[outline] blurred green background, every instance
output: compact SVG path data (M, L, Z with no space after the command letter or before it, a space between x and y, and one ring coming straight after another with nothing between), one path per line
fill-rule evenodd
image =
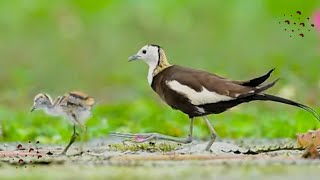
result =
M285 0L232 0L228 1L218 0L161 0L156 1L138 0L72 0L68 1L62 0L49 1L37 0L2 0L0 4L0 116L3 128L3 141L18 141L39 140L43 142L59 143L67 141L71 133L71 126L63 119L50 117L41 112L29 113L34 94L45 92L55 97L71 90L81 90L96 98L98 104L94 110L93 116L88 123L89 138L106 137L110 131L135 132L158 132L176 136L183 136L187 134L189 123L187 116L166 106L147 84L147 66L141 62L127 63L127 57L135 53L145 44L159 44L164 48L171 63L207 70L229 78L243 80L263 74L273 67L277 68L271 79L281 78L277 85L268 92L290 98L311 106L320 111L318 98L320 94L320 42L318 34L307 19L320 7L320 0L299 1ZM296 133L319 127L319 123L312 116L301 110L283 105L264 102L256 102L236 107L225 114L209 116L221 138L261 137L265 138L284 137L294 137ZM199 138L208 138L208 130L200 118L195 124L195 136ZM306 22L306 27L283 23L288 19L295 22ZM300 17L295 12L299 10L303 13ZM299 37L298 33L304 33L305 37Z

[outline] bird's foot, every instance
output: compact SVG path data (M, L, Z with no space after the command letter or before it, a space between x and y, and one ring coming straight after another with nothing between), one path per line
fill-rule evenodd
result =
M123 133L111 133L108 135L119 137L128 138L125 141L133 142L138 143L142 143L152 139L156 139L156 134L154 133L145 133L139 134Z
M83 153L83 154L91 156L97 156L95 157L103 156L104 156L104 155L103 151L102 153L96 153L89 150L88 150L84 152Z
M186 138L180 138L166 135L157 133L142 133L138 134L124 133L110 133L111 136L121 137L125 138L129 138L123 142L129 141L130 142L141 143L152 140L162 140L175 142L180 143L187 144L192 142L192 138L190 135Z
M71 155L67 155L66 152L68 151L63 150L65 151L63 151L59 153L50 155L51 157L55 157L68 156L79 156L83 154L84 152L81 151L77 153Z
M84 153L84 151L80 151L80 152L73 154L69 155L65 155L69 157L82 156Z
M50 157L59 157L66 156L66 152L62 152L55 154L51 154Z

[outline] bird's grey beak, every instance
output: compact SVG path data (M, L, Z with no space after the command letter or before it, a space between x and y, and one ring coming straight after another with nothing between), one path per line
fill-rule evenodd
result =
M33 112L36 108L34 105L30 110L30 112Z
M139 60L141 57L138 55L133 55L128 58L129 62L135 60Z

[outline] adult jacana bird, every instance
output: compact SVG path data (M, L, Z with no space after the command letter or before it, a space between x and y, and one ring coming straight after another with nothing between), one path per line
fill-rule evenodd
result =
M264 93L268 89L275 85L276 81L262 85L270 76L274 69L262 76L246 81L233 81L205 71L193 69L176 65L170 65L164 51L159 45L146 45L139 50L137 54L129 57L129 61L142 60L149 65L148 78L149 84L156 93L170 106L174 109L179 110L188 115L190 119L190 131L187 138L181 138L173 137L156 133L132 134L120 133L111 133L111 135L126 137L130 137L137 142L143 142L152 139L158 139L169 140L184 143L190 143L192 140L193 118L198 117L203 117L211 133L211 138L205 150L209 150L216 138L216 133L213 127L210 123L206 115L223 113L227 110L240 104L255 101L272 101L286 104L298 107L307 111L320 120L319 114L311 108L305 105L280 97Z

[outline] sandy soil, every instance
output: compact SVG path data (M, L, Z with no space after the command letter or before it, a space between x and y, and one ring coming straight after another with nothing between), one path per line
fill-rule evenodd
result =
M60 156L56 155L62 150L63 146L59 145L44 145L40 142L20 143L4 143L0 144L0 173L1 177L16 178L22 177L54 179L75 177L84 178L94 177L98 178L133 179L145 178L160 179L174 179L178 178L191 179L198 177L205 179L217 178L232 179L254 179L258 178L267 179L301 179L307 174L308 179L317 179L319 176L320 159L305 159L301 157L304 151L295 147L295 141L286 139L268 140L241 140L235 141L231 140L217 141L212 147L210 152L204 151L207 142L197 141L186 145L164 142L155 142L139 144L127 142L123 143L121 139L99 139L88 142L86 145L87 152L79 156L72 156L78 151L76 143L68 153L68 156Z

